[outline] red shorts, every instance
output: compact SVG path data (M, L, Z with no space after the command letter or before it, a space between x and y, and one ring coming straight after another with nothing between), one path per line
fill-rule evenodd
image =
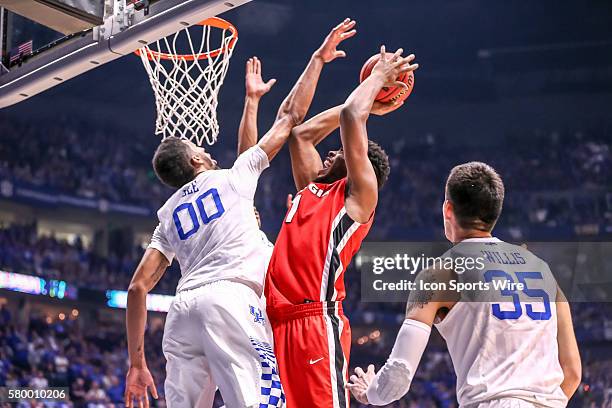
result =
M348 390L344 387L348 380L348 365L351 341L351 332L348 319L344 316L340 302L316 302L267 311L273 330L276 357L281 379L286 396L286 408L348 408L350 399Z

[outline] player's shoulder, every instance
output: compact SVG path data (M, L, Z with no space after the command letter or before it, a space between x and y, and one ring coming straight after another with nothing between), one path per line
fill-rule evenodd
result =
M489 239L470 239L462 241L447 251L446 255L453 258L471 256L483 256L485 260L492 260L490 262L507 261L512 263L530 265L536 267L548 267L548 263L534 253L524 244L518 244L504 241L494 237Z
M174 211L177 206L184 202L189 201L195 196L196 198L198 193L206 191L206 186L212 178L216 179L223 174L224 170L207 170L207 171L197 174L195 178L179 188L172 194L158 210L157 213L160 218L165 215Z
M504 241L500 241L498 246L507 252L511 252L523 258L526 263L532 264L537 264L548 265L546 261L537 255L529 249L527 244L519 244L511 243Z
M343 196L346 194L347 182L347 176L340 179L330 183L322 183L312 182L305 188L309 188L315 191L320 191L324 192L325 196L333 195L334 196L340 195Z
M269 159L267 153L263 150L259 144L255 144L255 145L240 153L232 165L232 169L234 169L246 166L250 166L261 167L265 168L269 166Z
M340 193L344 194L347 178L345 177L330 183L325 183L314 181L312 181L299 191L297 194L301 194L305 192L310 191L312 194L321 198Z
M341 190L344 194L346 188L348 184L348 178L346 177L344 177L332 183L330 183L330 188Z

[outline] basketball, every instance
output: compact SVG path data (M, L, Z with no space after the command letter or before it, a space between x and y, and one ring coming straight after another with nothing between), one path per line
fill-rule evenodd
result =
M414 73L411 71L400 74L400 76L396 79L403 82L409 87L406 89L399 87L383 87L376 98L377 101L385 103L390 102L400 102L406 100L412 92L414 84ZM380 58L380 54L376 54L367 60L363 66L360 73L360 82L362 82L371 74L372 70ZM391 53L386 53L387 58L391 58L393 54Z

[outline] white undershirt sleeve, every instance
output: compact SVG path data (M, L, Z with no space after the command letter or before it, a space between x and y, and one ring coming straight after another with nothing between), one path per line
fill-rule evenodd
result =
M418 321L410 319L406 319L401 327L389 358L386 363L378 372L369 387L366 393L369 403L375 405L383 406L400 399L408 392L411 382L427 344L431 333L431 326Z

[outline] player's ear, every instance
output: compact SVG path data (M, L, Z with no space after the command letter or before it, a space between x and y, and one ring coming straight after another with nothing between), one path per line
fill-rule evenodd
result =
M202 155L198 153L192 153L190 160L190 164L194 167L196 167L196 168L201 166L205 163L203 155Z
M454 214L453 211L453 206L452 202L447 199L446 199L443 204L443 210L442 208L443 214L443 218L446 220L450 220L452 219Z

